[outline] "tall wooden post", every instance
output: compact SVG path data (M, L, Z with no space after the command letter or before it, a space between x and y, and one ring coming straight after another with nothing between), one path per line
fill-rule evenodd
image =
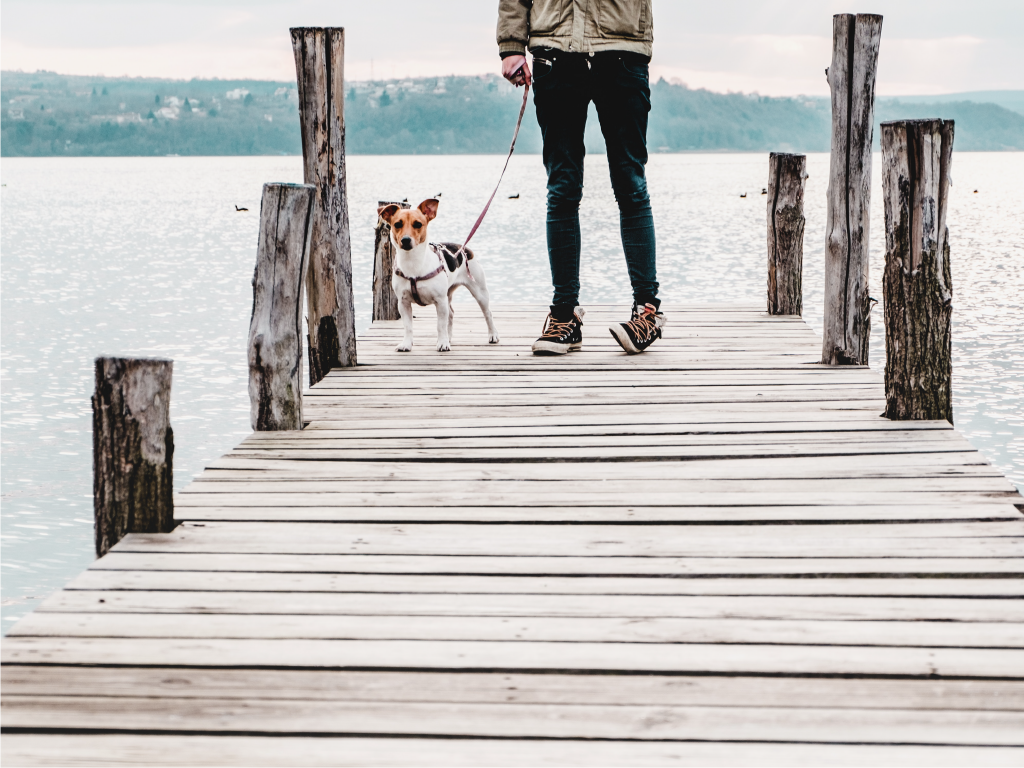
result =
M254 431L302 430L302 312L301 301L312 231L312 218L315 202L315 188L310 185L266 184L263 189L257 261L253 278L253 305L248 339L249 391L251 407L251 426Z
M393 274L395 251L390 237L391 229L390 225L378 216L375 232L373 284L373 320L400 320L397 297L394 293L391 279ZM378 211L391 203L406 209L411 208L409 203L386 201L378 201Z
M883 123L881 129L886 235L885 269L883 282L886 341L886 417L899 420L953 420L951 346L952 291L950 257L946 220L954 126L954 122L936 119Z
M310 384L319 382L332 367L355 365L357 361L352 283L351 252L346 183L344 105L344 30L340 28L292 28L291 33L296 64L305 182L317 188L307 283L307 308Z
M803 213L806 172L806 155L770 153L768 199L768 313L774 315L802 315L802 276L805 218Z
M875 78L883 17L869 14L841 14L834 17L833 56L827 75L831 90L832 108L831 160L828 192L822 363L834 365L866 365L868 361L871 300L869 296L869 219Z
M169 360L101 357L95 359L95 392L92 398L93 434L95 543L97 556L101 557L127 533L152 533L169 532L173 527L173 434L170 424L169 411L173 362Z

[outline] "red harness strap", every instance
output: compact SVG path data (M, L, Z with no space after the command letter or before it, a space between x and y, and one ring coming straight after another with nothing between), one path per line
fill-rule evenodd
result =
M406 275L395 264L394 271L398 276L410 281L411 287L412 298L420 307L429 306L421 300L417 288L417 282L424 280L428 280L440 274L446 270L441 255L437 254L440 262L438 267L433 271L426 275L418 277L410 277Z

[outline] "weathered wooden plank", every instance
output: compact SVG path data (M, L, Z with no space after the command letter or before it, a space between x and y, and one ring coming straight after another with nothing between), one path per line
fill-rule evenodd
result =
M621 475L606 478L603 463L578 463L572 465L577 478L562 480L508 478L507 482L520 482L515 489L529 495L551 492L581 495L593 490L588 483L600 482L607 493L632 493L632 501L641 503L679 493L704 493L822 494L861 491L879 493L909 492L938 494L944 492L1007 494L1007 498L1017 495L1016 488L1003 477L981 476L957 476L924 478L902 477L872 477L868 484L862 477L758 478L743 477L659 479L658 491L637 491L636 485ZM268 478L262 481L246 480L196 483L178 494L180 501L192 496L211 496L240 493L276 494L349 492L381 492L379 479L328 479ZM391 478L393 485L384 492L431 492L450 493L454 497L476 491L487 492L505 483L501 478L489 479L486 472L476 471L474 477L446 479L440 489L437 480Z
M564 420L590 416L619 420L627 418L623 413L633 410L613 403L584 405L546 406L467 406L462 409L439 409L433 417L442 420L446 411L455 419L462 418L468 421L502 419L517 415L522 411L525 418L543 418ZM776 418L796 415L800 419L811 417L814 412L835 411L837 421L858 421L868 414L877 415L884 406L884 399L845 402L813 401L773 402L771 408L777 408ZM352 411L353 420L361 422L372 421L378 418L393 420L404 420L406 424L413 423L429 408L394 407L361 407ZM344 417L344 410L337 406L312 405L307 401L304 405L304 416L313 422L320 421L336 423ZM701 412L719 418L723 415L723 403L688 403L684 408ZM634 407L637 412L631 419L643 421L648 417L643 411L671 410L664 405L641 404ZM730 403L727 408L739 414L762 407L756 402Z
M895 451L886 444L852 443L844 454L825 443L780 443L767 447L738 443L720 446L653 446L646 450L634 445L581 446L573 450L573 462L563 461L565 449L548 451L541 447L486 448L443 443L441 447L378 448L292 447L234 451L209 464L186 494L210 492L208 484L259 482L306 482L380 479L408 481L434 479L440 470L449 481L524 480L555 482L567 475L604 481L631 480L773 480L788 478L808 480L956 478L988 478L1004 489L1002 475L978 453L958 443L905 441Z
M87 695L101 688L110 696L197 697L362 701L513 702L528 704L616 704L685 706L846 707L853 709L970 710L1021 711L1024 706L1024 682L999 680L941 680L919 679L629 675L593 675L453 672L355 671L332 670L110 667L13 665L1 668L4 695Z
M826 708L687 707L628 705L451 704L411 702L365 702L262 700L241 703L233 699L164 699L107 697L5 696L2 703L5 725L16 728L103 729L115 725L140 731L286 733L333 735L379 735L520 738L583 738L702 741L763 740L817 742L971 744L982 746L1021 746L1024 739L1024 712L986 712L930 711L922 713L911 710Z
M748 433L752 434L822 432L853 434L864 432L905 432L917 435L943 433L959 436L947 422L903 422L895 429L892 423L858 409L852 412L840 411L778 412L763 408L758 412L746 408L733 414L710 412L706 409L673 417L661 413L659 419L648 413L639 414L640 418L629 421L614 414L591 413L579 416L569 423L544 417L508 418L429 418L418 421L414 428L402 420L381 415L379 419L325 420L308 424L301 434L310 439L324 439L335 436L349 436L353 438L423 438L428 432L433 438L468 437L498 438L509 436L706 434ZM252 434L243 441L242 446L270 437Z
M2 749L5 764L50 766L139 765L364 766L414 765L431 766L509 766L513 765L654 766L758 765L763 766L855 766L883 764L934 766L1019 766L1024 753L1020 748L896 745L850 745L751 743L651 742L596 740L514 740L460 739L288 737L76 734L5 734Z
M919 446L955 449L977 459L977 450L956 432L935 430L898 431L894 430L785 431L784 425L774 424L775 430L757 431L757 426L738 427L720 432L714 427L703 430L672 430L666 427L655 433L638 433L637 428L621 429L621 434L613 434L488 435L482 430L442 436L421 433L398 437L379 434L373 437L347 436L343 431L325 430L297 432L293 435L269 437L262 433L245 441L225 456L258 455L264 451L302 449L354 449L387 447L395 450L425 448L437 449L451 446L457 449L599 447L716 446L784 445L789 446L843 443L868 448L888 448L911 442Z
M609 489L596 500L574 492L543 491L496 483L493 488L451 491L419 492L391 487L385 495L371 491L286 493L267 494L257 491L242 493L192 493L180 495L175 515L187 516L194 507L332 507L515 507L517 503L529 507L593 507L598 502L607 507L628 507L634 504L641 507L718 507L733 508L749 506L843 506L920 504L925 503L962 505L973 504L1003 508L1008 504L1016 504L1015 496L1005 493L908 491L847 493L801 492L700 492L684 489L671 493L647 493L639 500L634 493ZM130 536L132 549L144 540ZM509 497L512 491L518 497L515 502Z
M1021 623L1024 619L1024 603L1018 599L994 598L897 597L801 596L756 595L752 596L709 595L588 595L467 593L457 594L419 593L243 592L64 590L43 601L37 611L56 613L139 613L294 614L349 615L537 617L722 618L858 621L881 620L987 622Z
M719 523L725 518L733 525L768 522L809 523L833 523L962 520L1021 520L1021 512L1009 503L1001 505L961 505L799 506L685 507L586 507L514 506L364 507L268 506L264 507L198 506L178 507L175 519L182 521L230 520L271 521L373 522L534 523Z
M36 612L21 620L10 632L10 637L101 637L299 639L393 640L442 640L629 643L719 643L897 647L1024 648L1024 624L896 621L803 621L783 620L627 618L594 617L586 618L442 616L362 616L278 615L269 622L267 616L204 614L149 615L143 618L136 614L65 614Z
M720 578L680 579L662 578L469 576L428 575L290 574L247 572L230 574L201 571L122 571L88 569L64 587L70 590L163 590L301 592L428 593L583 594L606 595L794 595L929 596L1024 597L1024 578L1012 579L819 578L811 579Z
M918 471L928 473L955 472L993 475L997 473L971 445L963 441L937 440L926 433L924 440L870 440L855 435L849 440L817 440L809 435L786 441L785 436L760 442L750 437L722 441L667 437L644 442L642 437L589 437L554 439L557 444L549 447L541 437L528 440L510 438L507 446L500 440L483 440L465 444L461 439L412 439L409 446L401 446L400 441L355 441L353 445L341 439L271 443L241 447L208 464L201 477L204 481L227 476L228 470L325 474L336 468L345 476L344 461L356 461L372 466L391 457L400 463L431 461L478 465L486 463L515 464L524 462L539 464L564 458L565 449L574 449L573 465L596 461L648 463L682 462L720 465L722 461L745 462L761 461L772 476L779 473L773 466L784 462L769 460L819 458L834 466L818 469L790 470L795 474L831 476L831 472L845 473L841 467L826 460L830 457L851 458L856 464L846 472L859 473L873 469L884 470L887 466L881 457L891 457L898 463L889 473ZM583 444L571 445L576 438ZM612 477L617 471L608 469Z
M648 405L635 406L636 414L627 415L632 409L603 406L564 407L568 414L552 408L549 412L524 406L525 413L496 408L469 410L468 416L463 412L436 413L432 418L425 418L423 409L419 410L420 433L433 429L487 429L513 428L517 418L521 419L523 428L536 428L547 422L552 429L565 428L574 423L597 426L632 424L634 429L650 424L676 427L682 424L717 424L722 423L745 424L823 422L834 428L844 425L884 424L871 404L862 401L840 408L831 403L774 403L769 407L755 403L736 403L725 412L720 405L688 404L686 417L664 415L666 409ZM340 430L347 423L352 430L366 430L379 422L382 430L409 429L409 419L417 409L375 408L355 411L350 420L344 420L340 408L315 406L311 412L307 403L306 417L313 419L305 429L321 429ZM906 429L911 422L902 422L899 427Z
M832 537L815 539L804 537L797 541L781 541L774 539L735 542L727 537L688 542L680 540L668 545L653 539L624 543L619 539L591 541L568 547L546 544L540 537L527 541L505 542L485 538L471 542L450 542L417 539L413 541L378 539L367 541L358 537L326 542L304 539L276 540L270 536L226 538L222 537L156 538L145 535L131 535L120 544L120 551L259 554L320 555L351 554L375 555L496 556L586 556L702 557L717 556L765 558L778 557L794 558L811 555L817 558L901 557L956 558L1020 558L1023 546L1017 541L996 537L977 537L966 539L951 537L924 539L908 538L848 538L839 538L843 532L834 529ZM184 523L184 526L218 524L210 523Z
M906 543L907 539L928 542L932 545L990 539L1009 544L1024 544L1024 520L987 522L939 522L828 524L731 526L715 525L551 525L541 526L526 524L500 526L500 540L514 546L542 546L545 541L554 547L568 548L596 544L647 548L660 541L666 549L692 542L708 541L718 545L722 538L747 545L782 541L818 543L822 539L841 538L851 540ZM403 540L415 546L479 544L493 539L495 527L468 524L394 525L367 523L326 524L322 523L210 523L185 523L170 534L159 538L168 543L200 539L220 542L234 539L240 541L274 540L281 543L311 539L326 543L348 544L354 541L385 543ZM145 533L130 536L133 541L148 538Z
M533 575L620 576L785 576L842 577L898 576L902 578L959 577L1024 577L1024 565L1018 559L991 557L913 557L905 553L889 557L842 558L821 555L794 557L755 558L703 557L583 557L567 555L548 556L480 556L448 555L437 557L425 555L303 554L152 552L133 552L120 548L91 564L92 570L185 570L284 573L371 573Z
M882 647L697 644L505 642L456 641L215 639L139 638L44 638L8 637L3 644L3 664L51 664L203 666L256 666L343 669L367 669L501 671L616 672L620 673L846 675L1024 679L1024 650Z

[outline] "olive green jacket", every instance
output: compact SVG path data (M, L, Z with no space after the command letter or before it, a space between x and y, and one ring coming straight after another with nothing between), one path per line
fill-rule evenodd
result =
M652 53L653 29L652 0L499 0L499 16L497 28L497 39L500 55L523 54L526 48L547 47L565 51L592 52L611 50L636 52L650 57Z

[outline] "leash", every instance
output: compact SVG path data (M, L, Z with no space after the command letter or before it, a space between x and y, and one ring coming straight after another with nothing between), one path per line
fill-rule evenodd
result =
M466 249L470 241L476 233L488 212L506 172L512 155L514 151L517 139L526 109L530 87L529 83L524 83L524 95L510 147L504 166L497 183L488 200L458 252L463 255L467 273L471 280L475 280L470 270L468 257Z

